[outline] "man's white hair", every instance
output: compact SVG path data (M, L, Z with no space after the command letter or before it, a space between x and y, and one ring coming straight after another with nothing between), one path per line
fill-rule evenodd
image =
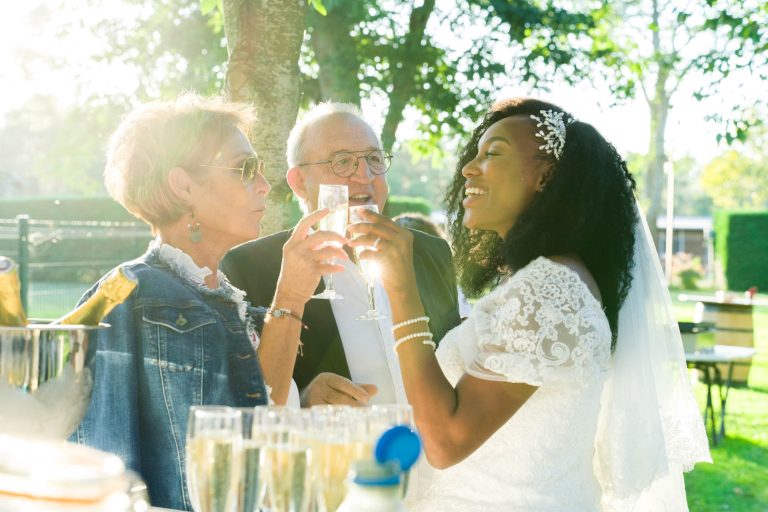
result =
M353 104L327 101L317 104L305 113L292 129L288 136L287 143L286 157L289 169L303 162L306 149L306 135L312 125L329 116L337 114L346 114L351 115L365 122L359 108Z

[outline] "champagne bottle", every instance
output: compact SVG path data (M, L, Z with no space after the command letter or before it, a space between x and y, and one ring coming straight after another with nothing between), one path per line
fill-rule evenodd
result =
M20 285L17 267L14 261L6 257L0 257L0 326L21 327L27 325L28 321L22 305L20 293Z
M134 274L123 267L119 267L104 279L94 294L78 307L63 317L53 322L52 324L97 326L103 318L107 316L115 307L127 299L130 294L137 285L137 280Z

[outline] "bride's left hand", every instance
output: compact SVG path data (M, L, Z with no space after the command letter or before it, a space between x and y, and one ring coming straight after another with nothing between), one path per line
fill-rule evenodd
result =
M377 250L366 250L361 253L361 259L371 259L377 262L380 269L380 276L382 284L388 292L407 291L415 282L415 277L413 265L413 233L409 230L402 227L383 215L368 211L363 211L366 222L349 225L347 229L350 234L349 246L354 248L358 246L375 247Z

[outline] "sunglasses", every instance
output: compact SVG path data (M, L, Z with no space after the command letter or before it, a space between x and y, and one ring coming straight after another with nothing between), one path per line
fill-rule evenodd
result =
M259 174L263 175L265 170L265 164L263 160L257 156L253 156L245 159L240 167L232 167L209 165L200 164L201 167L220 169L226 170L239 171L241 180L245 184L251 184Z

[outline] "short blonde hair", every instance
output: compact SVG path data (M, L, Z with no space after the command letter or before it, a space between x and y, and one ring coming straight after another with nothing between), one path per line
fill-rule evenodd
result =
M303 162L307 144L307 134L310 128L318 122L330 116L342 114L354 117L364 122L359 108L355 104L332 102L328 101L317 104L304 114L300 120L294 126L289 134L287 141L286 158L289 169Z
M249 105L228 102L220 97L204 97L194 93L185 93L173 101L150 103L139 107L126 116L110 139L104 176L106 187L111 196L131 213L155 228L178 219L191 209L170 188L167 177L170 169L183 166L192 176L199 172L199 164L211 161L224 140L234 130L241 130L248 138L256 118L255 110Z

